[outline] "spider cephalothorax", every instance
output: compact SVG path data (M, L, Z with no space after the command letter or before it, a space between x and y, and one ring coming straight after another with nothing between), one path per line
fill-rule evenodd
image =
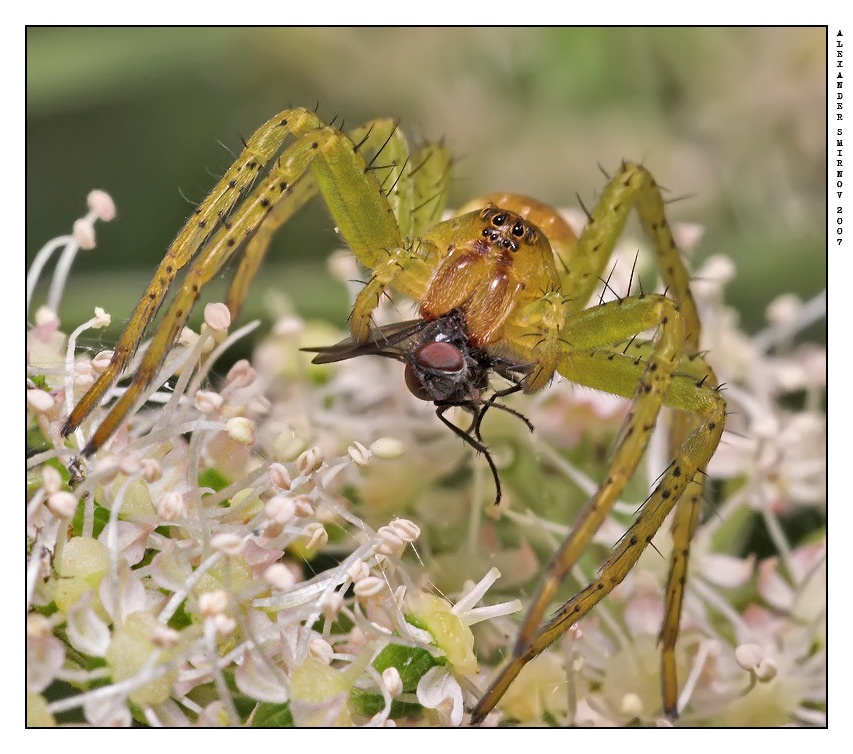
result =
M726 414L713 371L699 351L700 322L683 262L666 217L661 190L642 165L623 162L601 193L578 239L557 211L524 195L491 194L466 205L458 216L442 221L453 161L444 146L427 143L411 153L396 123L380 119L345 133L324 123L313 111L292 108L273 117L248 139L245 148L179 233L134 312L108 366L66 419L63 434L76 430L122 374L181 268L189 268L125 391L80 450L84 457L96 454L145 395L205 285L238 253L241 258L225 303L236 318L274 232L316 194L320 194L353 254L371 274L353 304L348 355L386 352L382 344L401 332L411 348L401 359L418 396L435 401L439 417L478 450L486 451L479 435L479 421L496 396L483 400L492 371L509 378L511 391L537 392L557 374L580 385L624 396L632 401L606 474L553 559L525 619L511 657L472 712L475 723L491 710L524 666L593 609L626 576L671 512L674 544L661 633L663 708L673 719L679 713L675 653L691 537L696 525L703 486L702 473L720 441ZM596 578L542 624L558 588L596 534L638 466L663 406L678 409L669 431L670 464ZM666 295L642 294L586 307L634 207L656 252ZM372 313L389 290L418 301L422 320L392 329L373 327ZM475 414L472 428L465 432L444 419L443 407L459 405Z

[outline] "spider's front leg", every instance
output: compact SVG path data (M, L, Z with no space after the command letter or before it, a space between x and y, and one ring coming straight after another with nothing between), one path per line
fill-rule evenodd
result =
M284 111L261 127L249 140L245 149L179 234L136 309L116 347L110 365L72 411L63 428L63 435L72 432L98 403L128 363L143 334L158 309L178 270L192 261L187 275L135 372L134 379L84 446L83 455L91 455L110 437L153 382L168 351L182 329L203 288L234 254L246 247L246 253L228 295L228 305L235 316L269 244L273 232L319 191L339 228L358 259L367 266L379 266L387 254L393 256L404 248L398 216L407 231L417 230L443 209L444 183L449 175L449 159L442 147L424 146L417 154L423 167L415 179L403 136L391 121L376 121L353 132L359 143L321 122L314 113L301 109ZM294 139L273 162L272 158L288 136ZM247 192L253 183L259 183L238 206L241 192ZM271 167L262 179L258 172L271 160ZM384 155L382 164L373 165L379 155ZM429 182L442 184L435 191Z

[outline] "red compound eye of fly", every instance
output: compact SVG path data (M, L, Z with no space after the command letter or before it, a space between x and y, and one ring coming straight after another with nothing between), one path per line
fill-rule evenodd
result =
M414 360L418 367L435 372L445 372L450 374L460 372L464 367L464 356L458 347L445 342L429 342L418 347L414 354ZM407 363L404 372L404 376L407 387L414 396L421 400L428 401L435 401L437 397L427 390L415 367L412 363ZM424 377L428 380L430 374L426 373Z
M415 359L419 365L430 370L448 372L458 372L464 368L464 359L461 350L452 344L445 342L429 342L419 347L415 353Z

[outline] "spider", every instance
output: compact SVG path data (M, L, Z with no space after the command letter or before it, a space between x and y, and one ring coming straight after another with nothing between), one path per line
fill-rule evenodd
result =
M402 132L393 121L378 119L345 133L306 109L287 109L266 122L246 141L244 150L178 234L126 326L109 365L70 414L62 430L66 435L76 429L126 368L179 270L190 267L128 386L81 451L90 457L107 441L140 400L185 323L203 288L238 251L242 255L225 302L235 319L275 231L318 192L358 262L373 272L355 300L349 322L352 339L317 357L328 361L387 350L387 340L398 333L395 356L407 362L408 383L418 397L434 401L443 420L443 402L468 408L475 418L469 431L453 428L483 452L478 423L503 391L484 399L491 372L510 379L510 389L535 394L558 374L575 383L632 399L605 477L551 561L523 622L511 655L474 708L471 722L477 724L492 710L523 667L592 610L625 577L673 510L671 529L674 541L660 641L663 709L672 720L679 714L675 654L691 538L698 521L704 469L722 438L726 409L713 372L698 349L700 324L687 273L665 215L661 190L644 166L624 162L607 183L579 238L555 210L520 194L491 194L468 204L454 218L441 222L453 162L442 144L426 144L410 153ZM593 581L543 621L557 589L587 547L636 470L663 405L676 409L669 427L670 464ZM656 250L666 295L642 294L586 307L633 207ZM419 301L420 321L388 332L371 326L371 314L389 289ZM456 351L434 352L443 343Z

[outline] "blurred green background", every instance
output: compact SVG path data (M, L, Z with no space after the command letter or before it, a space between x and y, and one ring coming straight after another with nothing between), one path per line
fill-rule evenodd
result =
M671 206L671 219L702 223L707 231L692 264L715 252L733 257L739 271L727 294L750 333L761 329L765 305L783 291L811 297L826 285L826 31L815 29L418 29L32 28L27 32L27 261L47 239L66 232L85 211L85 195L94 186L111 192L118 206L118 220L97 226L98 247L79 258L60 313L67 331L100 304L113 314L114 325L100 339L111 344L179 227L241 148L241 141L268 117L289 105L316 106L323 117L342 116L350 126L379 115L400 118L407 133L446 142L458 157L452 206L487 191L510 190L530 194L557 206L577 206L576 191L589 206L604 183L598 164L612 170L623 157L643 161L672 195L690 197ZM318 203L282 229L242 319L264 314L266 296L273 287L293 297L300 313L343 323L347 310L345 294L324 271L326 256L338 244L325 209ZM808 334L823 341L826 325L820 322Z

